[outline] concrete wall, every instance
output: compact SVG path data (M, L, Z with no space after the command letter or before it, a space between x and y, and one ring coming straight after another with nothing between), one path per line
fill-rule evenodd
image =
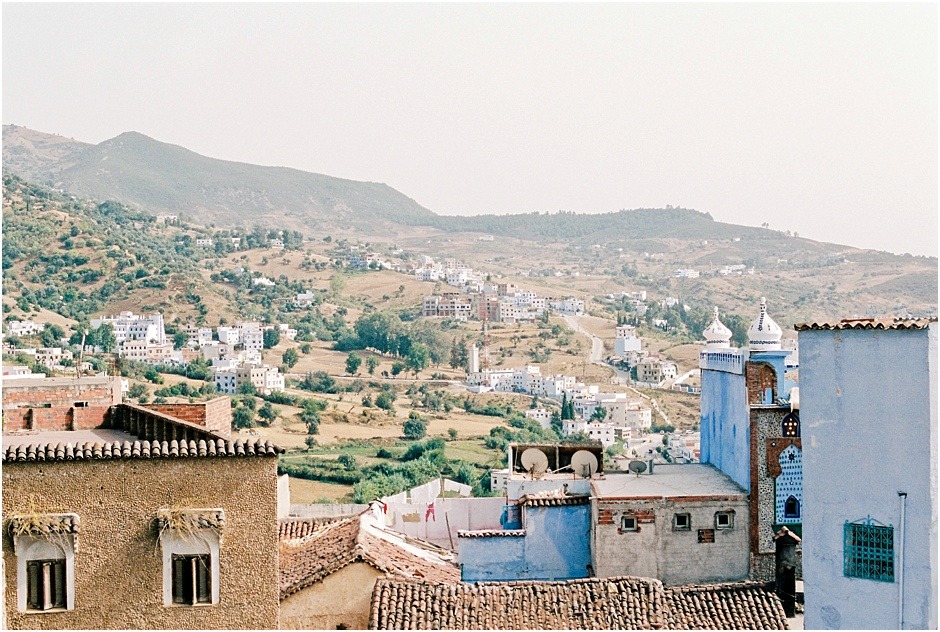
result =
M589 577L588 566L591 562L590 545L590 504L568 506L524 507L524 536L510 537L506 536L458 538L458 560L462 569L461 581L562 580Z
M121 402L120 378L103 378L91 377L78 380L66 378L49 378L41 380L21 379L5 379L3 385L3 408L5 412L8 408L35 406L49 404L54 407L71 407L77 402L87 402L88 406L97 407L107 407Z
M3 558L7 623L11 628L52 629L106 628L159 629L272 628L278 627L278 599L276 459L259 457L221 458L138 459L60 462L4 463L2 504L4 517L19 513L77 513L81 522L75 561L75 610L32 614L17 612L17 562L8 533L3 535ZM223 508L226 517L220 552L220 602L214 606L170 607L163 606L163 561L154 517L160 508Z
M433 503L434 511L429 516L427 503L388 503L385 518L388 527L401 533L437 544L439 546L453 550L457 542L457 530L502 529L499 521L506 499L499 497L485 498L436 498Z
M748 542L749 538L747 496L708 500L597 500L593 520L593 565L598 578L627 575L656 578L669 585L747 580L749 572ZM734 529L715 529L715 511L734 510ZM673 518L675 513L688 513L691 517L691 530L679 531L673 529ZM639 531L621 531L621 518L624 514L638 518ZM712 529L713 542L699 543L699 529Z
M731 478L746 491L750 491L750 448L749 427L750 423L745 378L744 374L702 369L701 417L700 421L701 437L700 462L713 464Z
M928 330L904 330L800 331L799 338L804 481L803 561L806 628L894 629L898 627L900 508L898 492L908 492L905 537L905 585L904 628L937 628L937 385L937 328L934 322ZM843 576L843 524L868 517L895 527L895 582L889 583Z
M344 625L345 629L360 630L367 629L373 588L377 579L385 575L366 563L359 562L350 565L330 575L323 580L287 597L280 605L280 629L305 629L322 630L337 629L337 625Z

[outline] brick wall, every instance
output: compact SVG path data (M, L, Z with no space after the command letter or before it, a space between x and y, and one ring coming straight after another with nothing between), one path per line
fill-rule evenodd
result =
M57 379L60 383L53 385L44 383L46 380L34 380L32 384L11 384L7 381L3 386L3 406L5 410L11 408L50 405L54 407L71 407L76 402L87 402L88 406L110 406L121 402L120 383L117 378L86 378L80 381ZM63 380L68 384L62 384Z
M163 413L226 435L231 434L231 423L232 419L230 397L220 397L207 402L196 403L147 404L143 407Z
M759 405L764 403L764 392L769 388L772 393L772 399L771 403L775 402L777 397L777 379L776 372L771 365L761 362L748 362L746 366L746 380L748 399L748 403L752 405Z
M52 407L28 407L3 410L3 432L11 432L32 430L41 431L57 431L84 430L105 427L109 418L110 406L94 406L77 408L70 406L56 406Z

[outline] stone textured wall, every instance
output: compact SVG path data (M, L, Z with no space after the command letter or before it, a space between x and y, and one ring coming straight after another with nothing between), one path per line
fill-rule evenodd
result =
M776 401L777 395L778 378L775 370L773 366L769 364L761 362L748 362L746 365L746 380L749 405L759 405L767 403L771 404ZM770 402L764 402L764 394L768 388L772 393Z
M747 496L693 498L681 500L598 500L594 528L593 564L597 578L627 575L656 578L668 585L746 580L749 574L748 551ZM715 512L729 510L735 512L733 529L715 529ZM691 517L691 529L682 531L673 530L673 516L677 513L688 513ZM637 517L639 531L620 531L621 518L625 515ZM699 543L699 529L713 529L714 542Z
M371 599L373 588L377 579L386 575L368 564L360 562L349 565L315 584L289 596L280 605L280 625L282 629L306 629L323 630L336 629L341 623L346 629L359 630L367 629L371 605Z
M227 435L231 434L231 423L232 419L231 406L231 401L229 397L219 397L207 402L195 403L147 404L145 408L170 415L188 422L202 426L212 431L219 432Z
M138 459L67 462L4 463L2 504L4 517L19 513L76 513L82 521L75 558L75 610L32 614L16 612L16 561L8 531L3 535L6 623L10 628L53 629L108 628L153 629L278 628L278 598L276 459L264 457L220 458ZM220 553L220 604L210 606L164 607L161 548L153 519L160 508L223 508L226 518Z

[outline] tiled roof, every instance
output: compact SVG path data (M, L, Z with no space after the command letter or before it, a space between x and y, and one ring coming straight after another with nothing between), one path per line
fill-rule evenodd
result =
M11 516L8 521L10 535L47 536L51 535L68 534L74 535L79 533L80 519L78 515L70 513L60 514L16 515Z
M852 329L867 330L877 329L885 330L925 329L933 322L937 322L937 318L859 318L857 319L845 319L834 322L820 322L798 323L793 326L796 331L817 330L848 330Z
M472 584L438 585L400 580L378 580L373 593L369 629L501 629L505 630L596 629L787 629L787 622L780 602L770 589L754 583L695 586L667 589L657 579L618 577L603 579L584 579L559 582L499 582Z
M460 569L449 560L454 556L450 552L427 543L410 541L405 536L390 531L374 530L363 526L362 521L370 519L368 515L359 515L327 524L299 540L281 539L279 560L281 599L318 582L353 562L364 562L385 573L387 577L418 579L431 582L460 582Z
M6 446L2 453L2 462L95 460L110 459L137 458L222 457L251 456L275 456L284 451L267 440L241 440L234 441L225 439L190 441L149 441L145 440L104 442L59 443L43 443L39 434L36 443Z
M524 529L482 529L480 530L461 530L457 531L457 536L465 538L490 537L524 537L526 533Z
M670 606L673 629L722 630L739 629L762 630L778 630L787 628L787 621L779 598L762 583L733 583L725 584L675 587L666 590L667 600Z
M528 506L557 506L580 505L590 504L590 495L555 496L551 495L537 495L531 494L523 496L519 499L518 504Z
M279 521L279 540L285 540L303 538L321 530L330 525L350 517L351 516L334 516L332 517L304 518L289 518Z

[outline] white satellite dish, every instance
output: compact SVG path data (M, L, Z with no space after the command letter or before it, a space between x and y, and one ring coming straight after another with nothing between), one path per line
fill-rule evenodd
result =
M598 461L596 456L592 453L586 450L579 450L572 456L571 465L574 472L587 479L597 472L598 468Z
M520 460L525 470L534 477L540 476L547 470L548 464L548 459L544 452L536 448L527 448L521 455Z
M629 463L628 467L629 471L634 473L638 476L646 471L647 467L646 461L638 460L634 460Z

